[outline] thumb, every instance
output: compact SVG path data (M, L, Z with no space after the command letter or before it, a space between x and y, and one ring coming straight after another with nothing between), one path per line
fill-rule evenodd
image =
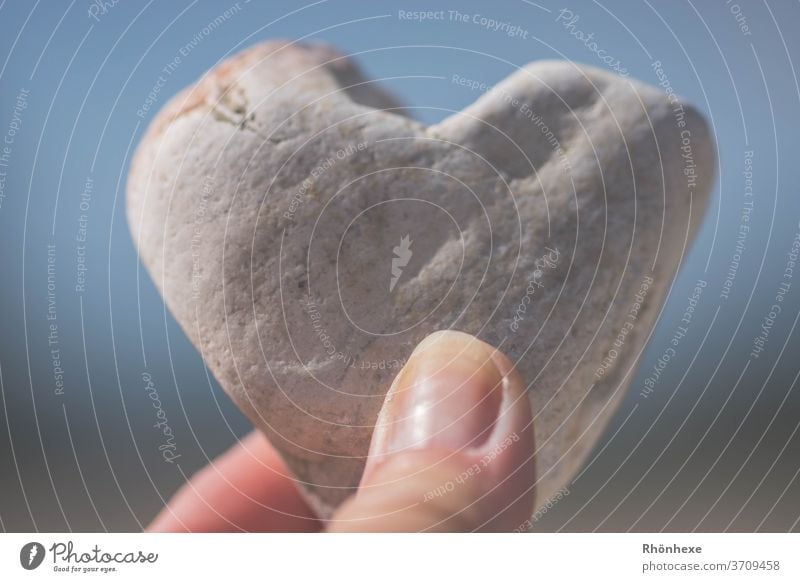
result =
M331 519L329 531L509 531L521 525L533 512L535 473L533 428L531 410L522 380L507 357L489 345L465 333L446 331L430 335L418 345L390 388L377 422L365 470L358 493L344 504Z

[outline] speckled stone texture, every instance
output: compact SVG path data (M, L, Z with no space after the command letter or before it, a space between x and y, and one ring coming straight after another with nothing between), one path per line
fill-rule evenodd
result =
M282 453L308 500L325 517L357 487L377 414L391 381L417 342L432 331L450 328L472 333L505 351L527 380L535 417L539 504L570 482L593 447L624 394L677 269L703 213L714 172L713 139L697 111L654 88L591 67L556 61L535 62L518 70L463 111L429 128L411 119L387 93L362 77L351 61L327 47L268 41L225 61L175 97L159 112L137 150L128 182L128 217L141 257L171 310L227 393Z

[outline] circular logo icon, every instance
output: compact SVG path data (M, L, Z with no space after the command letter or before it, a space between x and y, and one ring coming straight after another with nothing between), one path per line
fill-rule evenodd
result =
M23 568L27 570L32 570L40 566L44 559L45 555L45 549L43 545L37 542L29 542L23 546L20 552L20 562Z

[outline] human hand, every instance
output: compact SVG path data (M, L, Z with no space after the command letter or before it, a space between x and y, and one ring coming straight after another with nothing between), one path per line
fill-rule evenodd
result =
M147 531L213 531L310 532L325 529L332 532L381 531L510 531L521 525L533 512L535 478L533 420L524 384L508 358L494 348L468 334L450 331L434 333L419 344L390 388L376 426L365 470L358 492L343 504L324 525L304 502L280 456L259 431L254 432L194 476L181 488L150 525Z

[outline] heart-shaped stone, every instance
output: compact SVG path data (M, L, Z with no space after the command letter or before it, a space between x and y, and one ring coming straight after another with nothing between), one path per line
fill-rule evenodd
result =
M604 71L568 62L538 62L520 69L466 109L429 128L413 120L387 94L363 78L349 60L328 48L268 41L227 60L171 100L152 123L134 158L128 185L128 216L140 254L171 310L228 394L282 453L310 501L325 516L357 487L377 415L391 381L417 342L432 331L452 328L472 333L507 353L527 380L535 417L539 504L570 480L618 405L707 201L714 169L712 140L701 116L673 95Z

